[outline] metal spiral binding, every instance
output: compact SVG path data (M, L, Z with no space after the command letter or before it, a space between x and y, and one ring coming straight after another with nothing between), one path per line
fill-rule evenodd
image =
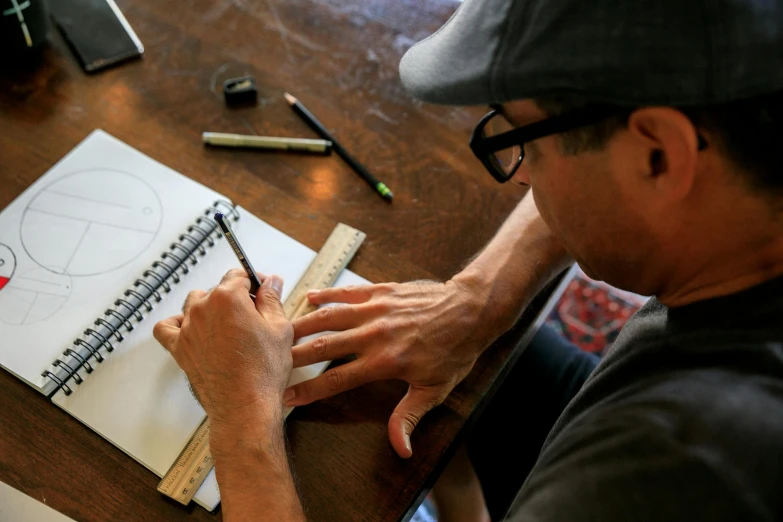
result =
M197 241L193 236L187 233L183 233L178 238L180 242L187 240L192 244L198 249L200 255L202 256L206 255L206 250L201 242Z
M164 291L168 294L171 290L171 286L166 282L165 278L161 276L156 272L152 270L148 270L143 273L143 277L152 277L159 283L159 287L163 287ZM140 283L141 280L138 280L135 282Z
M83 381L79 374L78 374L74 368L67 364L63 360L58 359L53 362L53 366L57 366L61 368L66 372L67 376L65 380L67 381L68 379L73 378L77 384L81 384Z
M178 243L172 243L170 247L171 250L178 249L184 252L186 257L190 259L192 265L196 265L198 262L198 260L192 251L189 250L182 245Z
M128 297L132 296L137 298L145 307L148 312L154 308L152 304L149 299L145 297L134 289L127 289L124 294L124 296Z
M127 331L131 331L135 329L133 325L122 313L114 309L110 308L104 312L104 317L111 316L116 318L125 326Z
M160 302L162 299L161 295L157 292L156 288L151 285L145 280L141 279L137 279L134 283L134 287L143 286L150 291L150 295L155 297L156 302Z
M51 382L43 389L49 397L61 389L68 396L75 389L67 384L70 380L80 385L85 378L78 373L83 369L88 374L97 368L89 359L101 364L106 357L100 352L110 353L116 348L111 340L113 336L117 344L125 338L119 329L123 328L129 332L134 330L134 324L145 320L144 312L150 312L153 308L152 299L159 303L163 298L161 291L168 294L174 285L180 283L183 277L191 271L188 264L197 265L199 256L206 256L208 247L216 246L216 240L223 236L213 216L217 210L235 221L239 220L240 214L230 202L218 200L190 225L167 250L133 283L133 287L124 291L121 297L116 299L112 308L108 308L101 317L96 318L93 327L85 330L82 337L76 339L50 367L41 374Z
M103 326L109 331L109 335L115 335L116 339L120 342L124 341L124 336L120 333L118 328L108 321L102 317L97 317L93 325L99 326Z
M168 264L162 261L156 261L152 263L152 268L166 267L165 269L167 273L164 277L164 279L172 278L175 284L180 283L180 277L176 271L177 265L173 268Z
M97 349L94 348L91 344L86 341L82 339L77 339L73 342L75 346L82 346L86 348L95 358L98 363L102 363L104 360L104 358Z
M72 391L70 387L54 373L48 370L45 370L42 375L43 377L47 377L58 385L56 389L62 389L66 396L71 395Z
M214 240L212 239L210 235L204 233L203 229L199 226L191 226L186 230L191 233L195 233L198 230L202 238L202 241L206 240L210 247L213 247L215 244ZM198 225L201 221L200 216L196 221Z
M80 361L82 367L84 367L88 374L93 372L93 368L86 359L82 357L79 353L69 348L63 354L68 355Z
M144 317L139 309L131 305L126 299L119 298L115 301L114 306L122 306L129 310L134 317L139 321L143 321Z
M93 329L87 328L84 333L86 335L91 335L97 338L101 341L101 345L105 347L108 352L111 352L115 349L109 339Z

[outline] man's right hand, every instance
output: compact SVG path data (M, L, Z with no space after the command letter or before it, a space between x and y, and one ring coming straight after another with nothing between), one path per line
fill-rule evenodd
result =
M403 458L411 457L410 434L423 416L430 410L441 403L456 385L469 373L478 357L501 333L486 326L486 290L453 280L444 283L422 281L400 284L394 283L327 289L307 294L312 304L343 303L336 306L324 307L293 322L295 337L299 338L326 331L338 332L313 339L293 348L294 368L355 354L358 359L327 371L319 377L296 385L288 389L284 398L286 407L304 405L377 380L400 379L409 383L409 390L394 411L388 425L390 441L396 452Z

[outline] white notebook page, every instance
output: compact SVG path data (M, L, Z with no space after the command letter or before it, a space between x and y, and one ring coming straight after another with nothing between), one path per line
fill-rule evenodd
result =
M50 381L40 375L99 316L167 249L201 212L222 196L144 155L102 131L96 130L0 213L0 365L40 391Z

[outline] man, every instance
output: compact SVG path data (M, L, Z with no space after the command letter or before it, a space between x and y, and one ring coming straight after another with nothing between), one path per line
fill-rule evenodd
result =
M403 82L414 95L431 103L492 104L493 110L479 124L470 145L494 178L531 185L531 189L491 242L469 266L446 283L387 284L312 293L312 303L343 302L288 324L281 313L279 277L268 277L255 304L248 298L249 281L233 270L215 290L190 294L181 315L158 324L155 335L183 368L212 422L211 442L227 520L303 518L287 464L282 433L282 405L302 405L377 379L404 379L411 385L389 420L390 443L403 458L411 456L410 434L424 414L444 399L489 344L511 326L536 291L574 258L589 275L637 293L655 296L625 327L613 348L575 396L570 392L509 515L513 520L775 520L783 517L779 463L783 461L783 178L783 2L770 0L642 0L635 2L556 0L468 0L439 32L410 49L400 65ZM355 353L357 360L286 390L290 368ZM337 332L292 348L292 339L323 331ZM526 418L525 409L507 414Z

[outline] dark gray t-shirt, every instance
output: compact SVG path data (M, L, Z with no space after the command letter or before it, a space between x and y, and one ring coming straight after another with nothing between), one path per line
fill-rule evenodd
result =
M510 521L783 521L783 277L737 294L670 309L652 299L625 326L615 344L554 425L535 466L511 508Z

